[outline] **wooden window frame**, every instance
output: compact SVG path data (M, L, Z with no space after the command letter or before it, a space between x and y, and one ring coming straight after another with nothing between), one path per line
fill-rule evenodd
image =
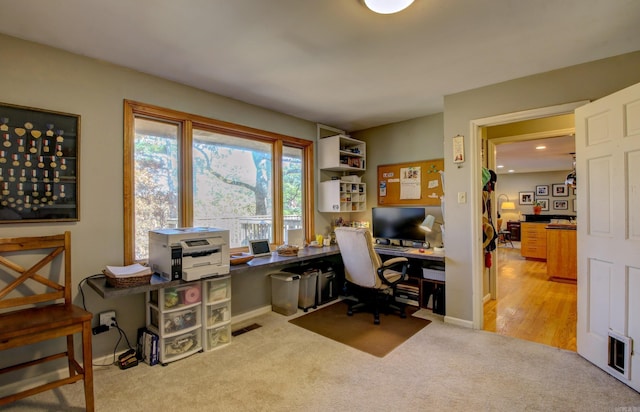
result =
M191 161L193 128L195 128L237 137L267 142L273 144L273 194L273 228L284 228L282 181L282 163L283 147L287 146L302 149L304 168L303 172L304 186L303 227L306 239L310 238L314 232L314 186L313 141L297 138L174 110L125 99L124 104L124 237L124 264L135 263L135 208L134 204L135 194L135 118L144 117L154 120L166 121L179 125L179 154L180 162L179 179L180 183L179 202L180 217L178 224L182 227L189 227L193 221L193 204L192 165ZM274 244L282 244L284 240L282 230L273 230ZM235 250L246 250L246 246Z

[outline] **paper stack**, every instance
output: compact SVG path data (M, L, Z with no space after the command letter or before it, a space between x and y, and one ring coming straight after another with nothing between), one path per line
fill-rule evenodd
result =
M120 278L127 277L131 277L142 276L152 274L152 270L148 267L137 263L126 266L106 266L105 270L105 274Z

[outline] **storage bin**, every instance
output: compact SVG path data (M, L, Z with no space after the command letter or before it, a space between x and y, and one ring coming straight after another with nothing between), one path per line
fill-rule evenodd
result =
M297 311L297 307L299 291L300 275L281 272L270 274L271 279L272 291L271 301L273 311L285 315L294 315Z
M231 342L231 333L230 325L215 328L207 329L206 334L206 347L207 351L212 350L227 344Z
M298 303L298 307L304 310L306 313L310 307L317 308L316 299L316 295L318 271L314 269L313 270L309 270L300 275L299 286Z
M425 279L441 281L445 281L445 272L443 267L442 269L436 268L424 268L422 269L423 273L423 278Z

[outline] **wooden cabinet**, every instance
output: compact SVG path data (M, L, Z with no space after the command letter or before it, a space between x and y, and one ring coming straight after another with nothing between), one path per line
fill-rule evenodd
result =
M522 222L521 225L521 255L526 258L532 258L546 260L547 256L547 243L546 230L547 222L542 223Z
M517 221L508 221L507 224L507 231L509 231L511 236L511 240L514 241L520 241L521 239L521 222Z
M546 228L547 240L547 274L551 280L575 282L577 279L577 240L575 228Z

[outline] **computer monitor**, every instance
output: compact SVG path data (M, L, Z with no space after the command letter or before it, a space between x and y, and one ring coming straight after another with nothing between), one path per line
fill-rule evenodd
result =
M374 207L372 210L372 218L373 238L380 239L419 242L425 242L425 232L419 227L425 218L425 209L420 207Z

